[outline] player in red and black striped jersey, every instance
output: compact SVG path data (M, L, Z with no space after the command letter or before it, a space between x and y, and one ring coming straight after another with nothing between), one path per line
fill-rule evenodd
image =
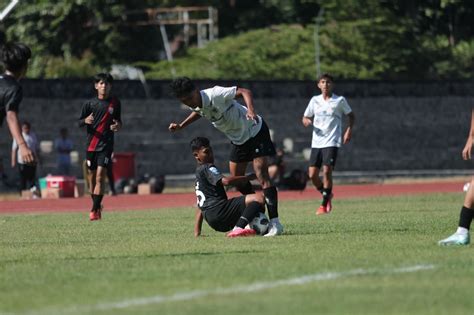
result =
M121 115L121 104L119 100L110 94L114 77L107 73L99 73L94 78L95 88L97 91L97 97L93 99L86 101L83 105L79 121L79 127L86 126L88 139L87 144L86 160L89 171L88 179L93 205L90 214L90 221L101 219L101 214L102 208L101 204L104 192L104 186L103 182L107 173L107 168L111 160L114 143L114 133L118 131L122 126Z

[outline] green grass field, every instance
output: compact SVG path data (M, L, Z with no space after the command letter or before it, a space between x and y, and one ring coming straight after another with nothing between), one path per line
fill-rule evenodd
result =
M0 314L294 314L472 314L474 310L474 251L473 247L440 248L436 241L453 232L456 227L463 196L459 194L451 194L344 200L334 200L334 213L319 218L314 215L315 201L281 202L280 215L286 229L286 235L273 238L255 237L226 240L224 234L215 232L205 225L203 231L204 237L197 239L193 237L194 208L179 208L154 211L138 211L105 213L102 222L88 222L86 213L22 215L0 215ZM414 266L419 266L420 270L410 270Z

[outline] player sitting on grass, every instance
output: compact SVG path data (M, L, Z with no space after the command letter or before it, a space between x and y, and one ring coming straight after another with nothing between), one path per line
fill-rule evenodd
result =
M224 187L228 185L237 185L256 178L254 174L246 176L233 176L227 177L223 176L213 163L214 161L213 151L207 138L201 137L195 137L190 144L193 155L197 161L196 178L196 187L197 203L199 208L196 212L194 233L197 238L201 233L203 218L215 230L221 232L229 232L226 237L234 237L249 236L257 234L254 230L246 227L259 212L264 212L264 198L261 193L244 195L236 198L228 199Z
M439 245L468 245L470 242L470 238L469 231L471 223L474 217L474 177L472 177L470 185L468 190L466 193L463 206L460 213L459 222L457 230L454 234L438 242ZM471 125L469 134L464 148L462 152L462 156L464 160L470 160L472 156L471 154L474 141L474 108L471 113Z
M108 164L111 163L111 155L113 151L114 143L114 133L118 131L122 126L121 117L121 106L120 102L117 98L110 95L113 79L111 75L107 73L99 73L94 77L95 87L97 93L97 97L84 103L79 120L80 127L87 126L87 135L88 139L87 144L86 161L89 172L88 179L93 205L90 214L90 221L101 220L102 205L101 204L104 193L104 180L106 176L107 168Z
M322 94L312 97L303 115L302 122L305 127L313 125L312 146L310 158L309 176L313 184L322 194L323 198L322 203L316 212L317 215L329 213L332 209L331 200L333 196L332 191L333 186L332 173L336 163L338 149L341 145L342 123L342 118L345 114L349 119L349 123L344 133L342 143L345 144L349 142L352 136L352 129L355 118L351 109L344 97L333 94L333 79L331 75L327 74L323 74L319 79L317 85ZM323 181L321 182L319 174L322 165Z

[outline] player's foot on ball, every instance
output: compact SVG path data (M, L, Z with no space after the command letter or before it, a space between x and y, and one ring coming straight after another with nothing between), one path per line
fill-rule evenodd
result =
M266 237L271 237L282 234L284 229L282 224L278 222L274 223L270 223L270 225L268 229L268 232L263 236Z
M91 211L89 215L90 221L100 220L100 217L98 212L96 211Z
M248 229L238 228L231 231L227 234L227 237L233 238L234 237L239 237L252 236L256 235L256 232L252 229Z
M438 244L442 246L461 245L468 245L470 242L470 238L469 233L465 234L457 233L452 234L454 235L449 236L449 237L439 241Z
M326 214L328 213L325 206L321 205L320 205L316 212L316 215L321 215Z

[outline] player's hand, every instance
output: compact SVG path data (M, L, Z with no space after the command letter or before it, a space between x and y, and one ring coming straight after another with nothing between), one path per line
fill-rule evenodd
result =
M94 120L93 114L91 113L90 115L85 118L85 121L84 119L85 124L89 125L93 124Z
M181 126L179 124L175 123L171 123L168 128L169 130L169 131L173 132L177 131L181 129Z
M470 136L462 152L462 156L464 160L470 160L471 158L472 146L473 144L472 139Z
M196 230L194 231L194 235L197 239L197 237L201 236L201 231L200 230Z
M310 119L307 117L303 117L302 120L303 125L306 127L310 126L312 123L311 119Z
M118 120L114 119L113 120L113 124L110 125L110 129L115 132L119 131L121 127L121 123Z
M19 146L19 151L23 161L26 164L31 164L35 162L35 158L33 153L32 152L24 142L23 144Z
M246 116L247 120L253 120L255 123L256 125L258 122L258 116L252 111L248 110Z

